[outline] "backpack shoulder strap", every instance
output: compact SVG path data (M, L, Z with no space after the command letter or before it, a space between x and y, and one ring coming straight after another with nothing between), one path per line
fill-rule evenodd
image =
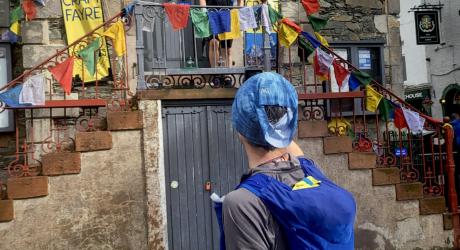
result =
M267 186L272 180L270 179L271 177L261 173L260 174L256 174L249 177L239 184L236 189L240 188L244 188L256 195L258 197L260 197L263 188Z

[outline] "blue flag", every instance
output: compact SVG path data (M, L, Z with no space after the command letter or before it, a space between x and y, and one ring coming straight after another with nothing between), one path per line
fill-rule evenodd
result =
M6 106L14 108L19 107L30 106L28 105L19 104L19 96L22 90L22 84L18 84L18 85L4 92L0 93L0 101L6 104Z
M321 43L321 42L316 39L316 37L307 32L302 31L301 34L311 43L312 47L316 49L318 47L320 47Z
M360 82L353 74L350 74L349 81L349 87L351 91L352 91L360 86L361 83Z

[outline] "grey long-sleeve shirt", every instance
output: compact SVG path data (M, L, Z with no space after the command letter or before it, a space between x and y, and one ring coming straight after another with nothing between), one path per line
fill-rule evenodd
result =
M287 243L281 234L279 226L261 200L249 191L243 188L241 188L231 192L225 197L223 205L223 220L225 236L226 249L231 250L254 249L264 249L277 250L288 249ZM273 162L251 169L247 175L253 175L257 173L263 173L272 177L291 186L304 178L304 174L297 159L292 157L290 161L285 161Z

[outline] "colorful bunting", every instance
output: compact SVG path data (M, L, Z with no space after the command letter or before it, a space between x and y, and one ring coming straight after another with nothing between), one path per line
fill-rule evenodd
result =
M287 18L284 18L283 17L282 22L286 24L296 31L297 33L301 33L302 31L301 27L297 24L291 20Z
M359 71L356 71L352 72L353 76L363 85L365 86L372 82L372 77L366 73L364 72Z
M328 47L329 47L329 45L326 39L319 34L318 32L314 32L314 33L316 37L321 43L323 46Z
M329 73L329 69L332 64L333 58L333 56L325 52L319 48L316 48L315 52L314 63L314 67L315 73L318 77L322 77L322 79L328 79Z
M380 103L379 107L379 111L382 116L383 121L388 121L393 118L394 118L394 107L387 99L383 98Z
M15 108L18 107L23 107L28 105L19 104L19 97L23 86L21 85L23 84L19 84L14 87L9 89L4 92L0 93L0 101L4 103L9 107Z
M101 39L97 38L86 47L85 48L78 52L78 56L82 57L83 63L91 76L95 76L94 75L96 71L96 63L98 59L98 54L100 54L96 51L100 48L100 40Z
M239 11L236 9L234 9L230 11L231 15L231 31L229 32L223 33L218 35L219 40L226 40L239 38L241 35L239 19Z
M31 20L35 19L37 12L36 6L34 2L31 0L24 0L22 4L22 7L25 14L26 21L31 21Z
M305 10L307 14L307 15L311 15L319 11L320 7L320 4L318 0L301 0L302 5Z
M340 64L340 61L336 60L333 61L333 66L334 70L335 78L339 87L342 87L342 85L345 79L349 75L349 71L344 67Z
M295 42L298 36L298 34L296 30L295 30L290 26L283 22L282 22L279 27L278 33L279 41L282 46L289 47Z
M315 32L318 32L326 26L328 21L327 19L319 18L321 17L312 16L308 15L310 16L307 16L310 23L312 27Z
M21 104L38 105L45 105L45 78L43 73L36 75L32 76L29 78L23 83L23 87L20 93L19 98L19 103Z
M409 129L410 129L413 134L418 134L423 132L424 122L425 124L425 118L421 117L418 113L405 108L401 108L403 112L403 114Z
M113 48L114 48L116 56L123 56L126 52L126 45L125 34L124 23L120 20L119 20L113 24L105 31L104 31L103 35L108 37L112 39Z
M231 31L231 20L230 11L228 10L221 10L217 11L208 11L208 15L210 27L212 34L215 35L222 33L229 32Z
M20 5L10 12L10 24L14 23L21 20L24 16L24 12Z
M315 49L305 41L302 39L298 39L298 55L301 61L303 62L307 62L308 57L313 53L315 52Z
M272 5L268 5L269 14L269 18L272 25L276 24L279 20L283 19L282 15L277 11L270 6Z
M246 7L239 9L239 15L240 29L241 31L245 31L251 29L255 29L258 27L254 13L252 8L250 7ZM207 15L206 18L207 20Z
M315 48L315 49L321 46L321 42L319 41L313 36L310 33L302 31L301 34L309 41L313 48Z
M367 85L365 90L366 96L366 110L370 111L371 112L376 112L377 109L381 100L382 100L383 96L369 85Z
M403 129L403 128L407 127L407 124L405 119L404 116L402 109L399 107L394 110L394 123L395 127L399 129Z
M187 26L188 22L190 9L190 5L188 4L165 3L164 3L163 2L163 6L168 17L168 19L173 29L173 30L177 31L178 30L183 29Z
M67 95L70 95L72 86L72 77L73 73L74 57L69 57L63 62L53 67L49 68L49 70L57 81L59 82L64 91Z

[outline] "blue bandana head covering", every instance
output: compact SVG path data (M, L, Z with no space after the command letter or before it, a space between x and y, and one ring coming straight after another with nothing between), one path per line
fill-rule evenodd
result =
M294 136L296 130L298 113L297 114L298 102L297 94L291 83L281 75L270 72L264 72L256 75L250 78L241 86L236 94L233 104L232 111L232 122L235 129L243 136L251 142L257 145L266 146L272 146L278 148L283 148L288 146L291 142ZM265 106L279 106L287 108L287 112L279 121L274 124L269 122L267 114L265 110Z

